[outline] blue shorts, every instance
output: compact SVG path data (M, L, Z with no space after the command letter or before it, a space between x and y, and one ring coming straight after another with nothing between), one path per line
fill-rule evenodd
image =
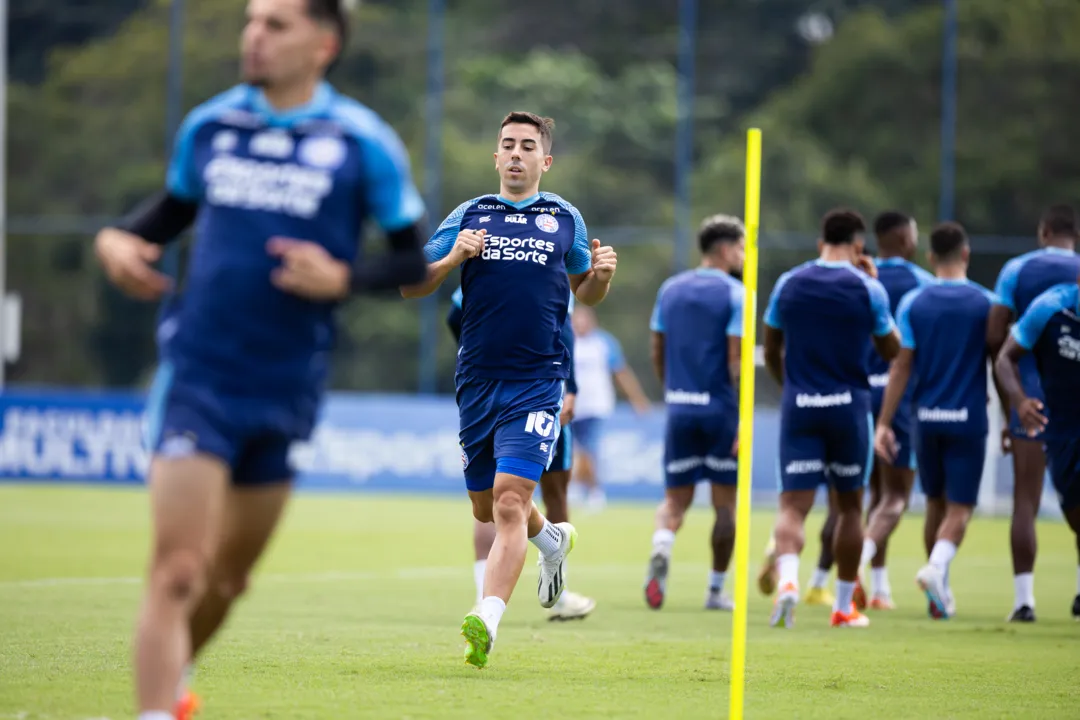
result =
M779 445L779 484L781 492L814 491L821 483L826 483L838 492L852 492L865 487L872 467L873 459L872 429L873 420L867 403L826 408L801 408L786 406L782 409Z
M891 426L895 436L897 445L897 456L891 463L875 456L875 461L897 468L916 469L916 455L914 447L914 425L912 404L905 398L898 408ZM876 421L880 414L884 388L871 388L872 415Z
M590 418L576 419L571 422L577 446L581 450L587 454L594 462L600 458L600 443L604 419L592 417Z
M711 414L668 413L666 426L664 458L666 488L691 486L700 481L732 486L737 485L737 458L731 453L736 436L737 426L730 416Z
M1059 502L1063 511L1068 511L1080 505L1080 439L1073 438L1066 440L1047 439L1047 457L1052 481L1059 498Z
M1040 400L1046 401L1041 386L1041 382L1034 356L1029 353L1021 357L1019 365L1021 384L1026 396ZM1040 432L1033 436L1029 436L1023 426L1016 410L1011 409L1009 428L1012 437L1023 440L1044 441L1044 433Z
M572 429L569 425L561 428L560 434L555 446L555 452L551 462L548 468L548 472L566 472L572 470L573 460L573 439Z
M528 380L493 380L458 375L457 381L457 401L460 419L459 435L466 485L470 492L480 492L492 489L496 472L503 472L536 481L551 463L556 451L560 433L559 414L561 410L564 382L558 379Z
M293 402L289 397L279 401L265 398L231 397L186 378L176 378L171 363L164 363L158 371L148 398L146 412L146 442L149 450L157 457L180 457L200 453L220 458L231 469L231 482L238 486L254 486L292 481L295 473L289 461L289 453L292 442L309 438L315 422L315 406L307 402Z
M984 466L987 440L986 435L953 435L929 432L925 433L920 432L917 445L920 484L925 495L932 499L946 498L948 502L968 506L976 506Z

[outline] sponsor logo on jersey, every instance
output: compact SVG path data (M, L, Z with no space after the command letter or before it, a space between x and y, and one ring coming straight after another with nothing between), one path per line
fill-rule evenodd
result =
M918 420L922 422L949 423L966 423L969 419L969 412L967 408L955 409L919 407L917 414Z
M481 211L504 211L508 208L504 205L500 204L477 204L477 209Z
M490 222L491 218L490 216L483 216L479 218L478 222L482 224Z
M710 404L711 397L709 392L695 392L680 390L667 390L665 393L665 400L667 404L676 405L706 406Z
M216 153L228 153L233 151L238 145L238 133L233 130L221 130L214 135L211 141L212 150Z
M1065 359L1075 361L1080 360L1080 339L1074 337L1070 335L1063 335L1058 338L1058 348L1060 356Z
M524 214L513 214L512 215L508 215L504 218L504 222L508 224L527 224L527 220Z
M318 212L322 201L333 189L333 175L328 171L303 167L294 163L266 162L224 155L216 157L207 164L203 173L206 186L206 199L212 205L280 213L303 218L313 218Z
M825 395L817 394L800 393L796 395L796 406L800 408L825 408L834 407L852 404L853 400L850 390L845 392Z
M559 227L559 222L554 216L545 214L538 214L535 218L535 224L541 231L549 233L554 233L558 231Z
M270 158L283 159L290 157L294 149L295 143L289 134L279 130L269 130L254 135L250 140L249 147L251 154Z
M513 238L501 236L490 236L485 239L484 249L481 256L483 260L522 261L527 261L545 265L556 248L554 242L535 238Z
M298 151L298 159L305 164L317 168L336 169L343 164L347 156L347 147L344 141L336 137L321 136L323 137L311 137L302 141Z

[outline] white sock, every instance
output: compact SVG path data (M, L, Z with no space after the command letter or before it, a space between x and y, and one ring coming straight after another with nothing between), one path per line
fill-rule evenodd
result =
M476 590L476 600L478 604L483 598L484 583L486 568L486 559L478 560L474 563L474 579Z
M1033 573L1022 573L1014 576L1015 609L1025 605L1034 609L1035 605L1034 590Z
M868 537L864 539L862 552L859 565L860 571L870 563L877 551L877 545L873 540Z
M811 580L811 588L818 589L825 589L827 585L829 576L829 570L824 570L819 567L814 570Z
M882 567L880 568L872 568L871 572L872 576L873 594L881 596L891 596L891 589L886 568Z
M833 610L845 613L851 612L855 585L854 581L849 582L837 579L836 586L837 591L835 600Z
M172 712L160 711L149 711L138 714L138 720L176 720Z
M669 529L660 529L655 531L652 540L653 550L653 554L659 554L666 558L670 558L675 540L675 533Z
M193 675L193 667L191 663L189 663L184 666L177 689L177 701L179 702L185 695Z
M495 596L489 596L482 599L479 606L478 613L485 623L493 640L497 631L498 625L506 609L506 603L501 599Z
M938 539L932 549L928 563L940 570L944 576L948 571L949 565L956 554L957 550L957 546L951 541Z
M710 571L709 580L709 590L718 593L723 589L726 576L726 572L714 571Z
M798 587L799 558L797 554L790 553L782 555L777 558L777 562L779 573L779 584L780 588L784 588L788 584Z
M551 557L558 554L561 547L562 539L562 533L560 529L545 519L543 527L535 537L529 538L529 541L537 547L540 553L547 557Z

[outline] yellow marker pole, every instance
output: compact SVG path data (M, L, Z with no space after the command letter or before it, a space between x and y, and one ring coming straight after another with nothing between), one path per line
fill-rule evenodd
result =
M734 552L735 581L730 684L730 720L743 720L744 702L749 568L753 432L755 385L756 312L758 269L758 243L760 203L761 159L761 130L749 129L747 141L745 208L744 221L746 229L743 281L745 289L740 375L736 533Z

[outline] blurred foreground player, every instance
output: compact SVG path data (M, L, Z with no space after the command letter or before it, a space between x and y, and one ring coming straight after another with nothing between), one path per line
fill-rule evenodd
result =
M987 361L990 342L988 317L995 298L991 292L966 278L971 249L962 226L946 222L932 229L930 259L937 279L905 294L896 317L901 334L901 350L892 365L876 431L875 449L887 461L894 462L903 448L895 430L899 408L910 397L916 417L917 451L921 485L927 498L924 537L929 563L917 572L916 581L928 599L930 617L946 620L955 614L955 604L949 582L949 567L962 541L976 505L984 464L988 429L987 408Z
M541 476L539 483L544 505L544 515L554 524L569 521L567 492L570 480L572 461L572 435L570 427L577 388L573 362L566 382L560 419L561 431L550 466ZM477 605L482 601L487 562L495 537L495 523L484 523L474 519L474 548L475 554L474 575ZM584 619L595 609L595 600L566 589L548 612L549 620ZM447 316L447 323L456 341L460 344L463 295L460 286L451 297L451 308ZM574 334L568 317L562 328L562 337L572 358L574 350ZM569 313L573 312L573 295L569 302Z
M715 516L711 542L712 564L705 603L706 609L732 610L734 604L722 591L734 544L737 474L738 398L744 294L743 284L731 275L743 269L745 231L739 219L719 214L703 221L698 237L702 258L700 266L667 279L659 289L651 320L651 355L655 373L664 387L667 410L664 459L665 497L657 509L650 561L644 591L647 605L655 610L662 607L675 537L693 500L697 482L709 481Z
M804 545L804 525L818 486L826 481L836 492L838 513L834 542L838 578L831 622L834 627L866 627L870 620L858 611L853 600L863 538L862 497L872 463L872 421L866 357L871 341L883 358L891 360L899 351L899 337L888 309L888 296L876 278L874 264L863 253L865 223L856 212L835 209L824 217L819 260L803 264L782 275L773 290L765 316L764 354L768 371L783 388L779 455L781 488L779 514L774 532L780 588L770 622L773 627L791 627L799 597L798 576L799 555Z
M174 708L183 670L220 626L271 535L288 498L293 474L287 455L291 442L309 437L326 383L336 307L352 291L388 289L424 278L420 222L424 208L410 178L408 157L396 134L373 111L339 94L321 79L344 45L347 23L337 2L314 0L251 0L241 40L244 83L192 111L179 131L165 189L121 227L101 230L95 249L110 279L134 298L155 299L168 289L169 280L150 267L164 246L194 222L197 237L182 304L171 312L162 342L169 347L148 403L148 434L154 454L148 477L154 540L135 646L136 681L140 719L163 720L189 715L190 701ZM386 230L393 250L381 263L356 267L361 224L370 215Z
M1006 339L1010 322L1022 316L1036 297L1057 284L1073 282L1080 271L1080 258L1075 251L1080 229L1075 211L1067 205L1049 207L1038 225L1038 238L1041 248L1010 260L1002 269L995 287L998 303L992 310L991 319L995 357ZM1042 498L1047 459L1042 434L1029 435L1016 413L1003 406L1006 416L1006 430L1002 439L1003 451L1012 453L1014 470L1014 494L1011 524L1011 546L1014 574L1014 607L1008 619L1015 622L1034 622L1035 606L1033 573L1037 549L1036 521ZM1034 356L1025 354L1020 363L1021 379L1025 396L1044 400Z
M500 192L464 202L447 217L425 247L429 275L423 283L401 289L404 297L423 297L435 291L453 269L462 266L463 314L456 380L465 478L476 520L495 523L496 537L487 562L483 600L462 622L466 663L486 667L502 615L523 568L528 538L539 550L538 598L545 609L554 606L564 589L565 560L576 542L577 532L569 523L549 523L531 500L538 481L550 464L559 438L564 386L571 358L560 331L567 317L570 290L585 305L596 305L606 296L616 267L616 252L593 239L591 248L580 213L559 196L538 191L541 177L551 166L552 120L517 111L503 118L493 162L500 175Z
M1029 436L1044 435L1051 477L1065 518L1076 536L1077 551L1080 558L1080 400L1080 277L1074 282L1055 286L1038 297L1014 326L995 364L995 370L1003 390L1008 393L1011 405ZM1028 395L1023 380L1022 365L1029 352L1035 359L1045 401ZM1077 592L1070 611L1074 619L1080 620L1080 563L1078 563Z

